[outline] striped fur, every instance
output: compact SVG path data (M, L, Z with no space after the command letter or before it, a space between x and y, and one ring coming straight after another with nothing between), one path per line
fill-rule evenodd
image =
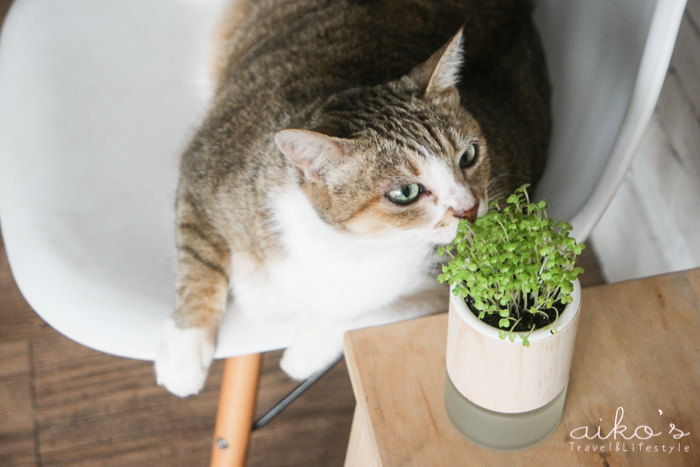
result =
M179 262L176 309L155 363L159 382L182 397L198 391L208 366L186 356L193 352L207 356L232 290L231 312L267 314L273 306L269 301L305 303L303 310L290 306L286 313L321 325L324 336L341 335L347 327L435 311L434 247L451 239L459 216L485 212L488 201L526 181L535 182L542 169L549 130L548 89L542 54L529 18L530 8L526 1L482 0L237 0L223 13L212 68L216 88L207 116L182 157L177 204L177 245ZM327 336L314 345L312 334L300 323L300 338L292 344L283 363L289 374L301 378L340 352L340 341L328 348ZM386 194L393 188L419 182L422 192L417 202L404 206L391 202ZM359 298L355 301L323 295L339 281L358 288L346 292ZM479 155L474 165L461 170L460 157L471 143L478 146ZM262 291L270 277L291 283L278 286L280 297ZM191 330L200 330L204 344L192 336ZM316 251L326 251L324 259L313 258ZM395 309L400 301L404 314Z

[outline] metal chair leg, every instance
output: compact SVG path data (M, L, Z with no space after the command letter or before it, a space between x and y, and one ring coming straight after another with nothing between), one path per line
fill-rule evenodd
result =
M332 362L332 363L311 375L311 376L302 382L267 412L260 417L252 426L252 430L260 429L268 423L299 397L334 367L344 357L341 355Z

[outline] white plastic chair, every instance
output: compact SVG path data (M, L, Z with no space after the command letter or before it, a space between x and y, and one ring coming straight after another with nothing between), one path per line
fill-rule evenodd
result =
M553 129L546 169L537 189L536 197L548 200L550 215L571 221L574 228L574 234L581 242L588 237L615 194L636 152L638 145L650 119L664 80L685 6L686 0L536 0L535 21L542 37L553 89L552 101Z
M29 304L50 326L83 345L118 356L150 360L155 356L162 324L173 308L175 271L174 202L178 158L206 106L204 53L212 21L223 1L125 0L111 2L88 0L16 0L5 22L0 41L0 217L8 257L16 282ZM536 195L548 199L552 215L571 220L580 241L586 238L610 201L630 162L660 91L684 8L685 0L538 0L535 16L543 37L553 88L553 134L548 165ZM228 315L220 330L216 357L251 354L287 346L292 332L287 324L249 321Z

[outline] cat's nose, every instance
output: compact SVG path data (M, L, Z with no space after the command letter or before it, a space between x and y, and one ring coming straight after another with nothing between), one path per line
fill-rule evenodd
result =
M467 210L459 211L454 212L454 216L460 219L466 219L473 223L476 219L478 214L478 208L479 206L477 202L473 207Z

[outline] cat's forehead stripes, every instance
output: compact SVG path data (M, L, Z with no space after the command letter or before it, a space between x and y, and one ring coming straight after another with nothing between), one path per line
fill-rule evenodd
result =
M439 157L452 156L459 143L444 115L439 113L428 104L417 97L396 92L387 87L379 87L355 92L345 96L339 96L324 109L325 117L334 128L339 129L342 137L371 137L400 148L404 148L423 155L426 148L433 154Z

